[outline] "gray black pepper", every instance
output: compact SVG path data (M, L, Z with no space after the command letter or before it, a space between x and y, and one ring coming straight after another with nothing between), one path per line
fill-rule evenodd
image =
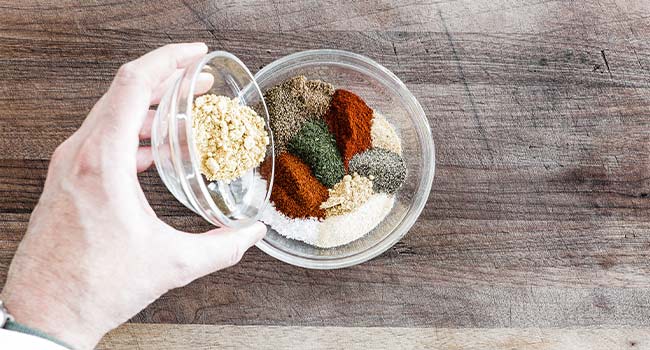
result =
M373 190L376 192L382 192L390 194L394 194L404 182L406 178L407 172L404 162L401 156L393 152L379 148L373 148L355 155L349 162L349 169L350 173L356 172L361 175L367 177L373 176Z

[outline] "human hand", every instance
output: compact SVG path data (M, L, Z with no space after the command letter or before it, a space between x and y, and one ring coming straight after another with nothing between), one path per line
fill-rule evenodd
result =
M200 234L192 234L178 231L158 219L147 202L138 181L137 172L147 169L153 163L150 147L139 147L139 139L149 138L153 114L149 107L157 102L179 71L208 51L204 43L167 45L122 66L117 73L108 91L100 98L78 130L55 150L51 160L42 196L32 214L26 234L17 251L10 267L2 298L17 321L45 332L79 349L93 348L104 334L127 320L170 289L182 286L201 276L237 263L245 251L263 237L266 230L261 223L242 230L219 229Z

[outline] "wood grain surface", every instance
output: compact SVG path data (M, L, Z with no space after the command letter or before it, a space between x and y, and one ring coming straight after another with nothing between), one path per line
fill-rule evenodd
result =
M51 151L78 127L87 113L106 88L119 65L167 42L204 41L213 49L223 49L238 55L253 71L289 53L312 48L336 48L358 52L378 61L400 77L421 103L429 119L437 151L436 175L427 207L409 234L388 252L363 265L336 271L311 271L283 264L252 248L239 266L205 277L165 295L134 318L134 322L163 324L499 328L606 326L649 326L650 318L650 1L638 0L541 1L537 0L379 1L342 2L334 1L154 1L114 2L64 0L49 4L38 1L0 1L0 172L0 284L42 189ZM143 187L155 211L166 221L185 230L200 231L210 227L171 197L154 170L141 176ZM125 344L123 330L107 340L117 348ZM132 328L139 335L155 329L139 326Z
M384 327L362 328L327 327L230 326L187 325L126 324L106 336L97 350L160 349L176 350L181 349L293 349L299 343L301 349L347 349L351 350L382 349L391 350L395 349L486 350L534 350L567 349L611 350L615 349L646 350L650 348L647 336L650 332L650 328L562 329L539 329L535 328L517 329L462 329L388 328Z

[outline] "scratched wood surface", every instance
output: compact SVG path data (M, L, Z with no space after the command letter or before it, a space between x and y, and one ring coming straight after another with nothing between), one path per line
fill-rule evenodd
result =
M127 324L105 337L97 350L164 349L174 350L187 349L291 349L301 344L300 349L317 349L330 350L347 349L351 350L382 349L391 350L395 349L494 350L534 350L567 349L611 350L616 349L645 350L650 349L650 343L647 336L650 332L650 328L558 329L471 329L388 328L384 327L361 328L329 327L228 326L194 325Z
M495 328L611 326L646 326L650 325L650 64L650 2L644 0L524 1L369 1L340 3L336 1L172 1L106 2L65 0L50 4L36 1L0 1L0 192L0 283L4 280L8 266L42 188L49 157L56 145L70 135L105 89L119 65L163 44L182 41L205 41L211 48L228 50L238 56L254 71L289 53L311 48L337 48L357 52L377 60L401 78L422 104L429 119L437 149L437 171L427 207L407 237L383 255L363 265L336 271L311 271L285 265L253 248L238 266L198 280L183 288L171 291L135 317L132 322L169 324ZM155 210L163 219L182 229L200 231L209 227L168 194L154 170L142 175L142 184Z

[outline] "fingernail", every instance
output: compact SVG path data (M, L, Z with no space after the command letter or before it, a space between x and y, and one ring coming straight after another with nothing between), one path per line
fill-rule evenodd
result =
M262 238L266 235L267 230L267 226L263 223L259 221L252 225L252 229L254 230L260 234Z
M199 49L205 53L207 53L208 49L207 45L203 42L195 42L190 44L197 47L197 50L199 50Z
M253 227L255 228L255 230L265 233L263 234L266 234L266 226L263 222L259 221L254 224L253 223Z

